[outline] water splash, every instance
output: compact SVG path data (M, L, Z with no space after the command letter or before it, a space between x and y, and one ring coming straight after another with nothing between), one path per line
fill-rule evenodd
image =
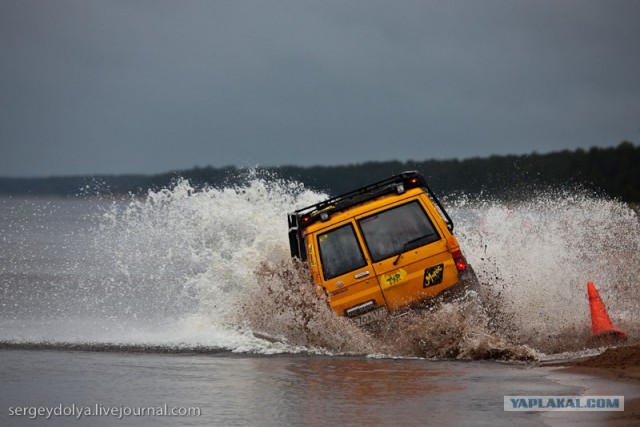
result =
M595 280L614 320L633 337L638 337L640 295L636 280L640 249L640 225L636 214L623 203L571 192L541 193L527 201L509 203L467 199L456 202L450 209L464 253L475 269L486 292L398 318L373 331L364 331L334 315L317 295L305 273L289 259L285 213L326 198L300 184L253 175L242 186L196 189L185 181L177 181L173 187L150 193L145 197L111 202L81 235L91 237L91 244L75 255L74 267L65 269L65 296L45 322L28 323L17 314L11 319L3 319L2 341L100 342L105 345L160 346L179 348L222 348L232 351L270 353L300 351L475 359L483 358L532 359L543 353L559 353L584 349L589 333L589 315L585 288L587 280ZM47 289L38 290L46 298Z
M115 316L171 318L188 340L195 329L198 339L192 344L223 345L232 350L268 352L273 351L300 351L299 347L269 340L265 347L264 332L247 330L243 309L252 294L262 286L255 272L260 264L280 261L289 257L285 212L293 208L314 203L327 196L306 190L301 184L250 176L246 185L236 187L195 189L187 181L181 180L172 188L149 193L146 198L132 200L123 207L116 203L103 215L95 244L101 259L115 268L109 282L115 284L110 292L118 302L127 301L125 313L118 311ZM239 344L218 343L219 337L225 334L236 335L243 338ZM207 330L212 336L206 338Z
M595 281L613 319L633 336L638 337L640 318L640 289L637 285L637 274L640 257L640 225L637 214L624 203L569 191L538 193L527 202L512 203L479 201L474 203L460 202L454 211L460 222L458 234L468 259L474 266L480 280L500 295L498 327L503 335L513 342L526 343L545 352L558 352L583 348L590 334L590 316L586 290L587 281Z
M254 289L249 290L239 305L236 320L252 330L268 335L277 341L290 343L312 349L328 349L332 352L366 354L375 352L377 348L371 336L345 318L336 316L330 308L323 297L317 293L304 264L300 262L288 260L275 263L261 263L255 273L258 283Z

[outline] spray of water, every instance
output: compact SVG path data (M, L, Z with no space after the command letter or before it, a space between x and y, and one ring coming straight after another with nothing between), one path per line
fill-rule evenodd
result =
M640 260L640 224L636 213L623 203L588 195L580 192L557 191L538 194L526 202L511 203L493 202L459 203L455 211L460 220L459 236L468 258L474 266L481 282L500 296L496 325L502 334L512 342L525 343L545 352L558 352L583 348L590 334L590 316L586 287L587 281L594 281L610 310L611 317L633 336L638 336L640 292L637 277L637 267Z
M640 225L636 213L622 203L582 194L566 193L541 193L526 202L509 203L462 199L450 208L462 248L481 281L482 291L392 320L371 330L358 329L345 319L335 316L315 291L304 268L289 259L285 212L320 201L326 196L306 189L302 184L249 175L246 184L233 187L194 189L187 181L178 181L173 187L150 193L145 197L115 202L101 213L91 231L92 245L75 274L82 277L72 299L47 333L47 340L141 344L269 353L300 351L475 359L481 358L532 359L544 354L579 350L588 345L589 315L585 286L588 280L595 281L615 321L633 337L638 337L640 291L636 280L640 249ZM103 325L69 335L61 334L59 324L70 321Z
M173 343L180 336L189 345L223 346L235 351L299 351L297 344L312 346L308 341L263 339L271 332L268 328L251 330L250 318L255 316L253 301L260 295L266 284L256 273L260 266L278 262L288 258L286 219L283 214L294 207L314 203L326 196L305 189L303 185L249 175L246 185L236 187L195 189L185 180L178 181L173 188L150 193L144 198L131 200L124 207L117 202L103 214L94 244L100 259L113 268L108 281L114 285L109 291L124 310L115 310L114 317L154 318L169 323ZM160 332L156 338L163 341L166 335ZM237 340L229 340L228 336L237 336ZM104 301L98 306L104 309Z
M257 286L249 290L239 307L237 321L241 321L247 327L262 334L267 334L274 340L298 345L313 350L328 349L332 352L365 354L374 352L376 348L371 336L344 318L336 316L328 306L326 301L310 282L308 271L302 262L286 260L275 263L261 263L256 271Z

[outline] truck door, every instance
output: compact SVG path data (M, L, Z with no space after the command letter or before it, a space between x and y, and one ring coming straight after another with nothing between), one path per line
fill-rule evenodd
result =
M322 230L316 233L323 285L328 295L330 305L337 313L351 318L355 318L364 314L385 306L383 295L370 260L361 246L356 230L354 221L350 220L328 230ZM386 314L386 310L379 310L382 314Z
M421 301L430 296L438 293L450 283L457 281L457 273L445 240L441 235L418 198L415 198L362 216L357 219L370 255L373 268L389 310L393 311Z

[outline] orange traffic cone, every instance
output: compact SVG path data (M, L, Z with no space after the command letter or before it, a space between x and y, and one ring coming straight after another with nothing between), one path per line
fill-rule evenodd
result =
M605 307L593 282L589 281L587 284L592 322L592 332L594 337L601 341L614 342L612 341L627 340L627 335L623 330L614 328L608 315Z

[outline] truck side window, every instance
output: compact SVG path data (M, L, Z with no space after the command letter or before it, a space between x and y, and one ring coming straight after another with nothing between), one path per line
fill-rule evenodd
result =
M322 234L318 236L319 249L323 273L325 280L331 279L367 265L361 248L359 244L353 227L350 223Z
M433 225L418 201L414 201L370 216L360 220L359 224L362 231L373 262L378 262L382 260L425 245L440 240L439 236Z

